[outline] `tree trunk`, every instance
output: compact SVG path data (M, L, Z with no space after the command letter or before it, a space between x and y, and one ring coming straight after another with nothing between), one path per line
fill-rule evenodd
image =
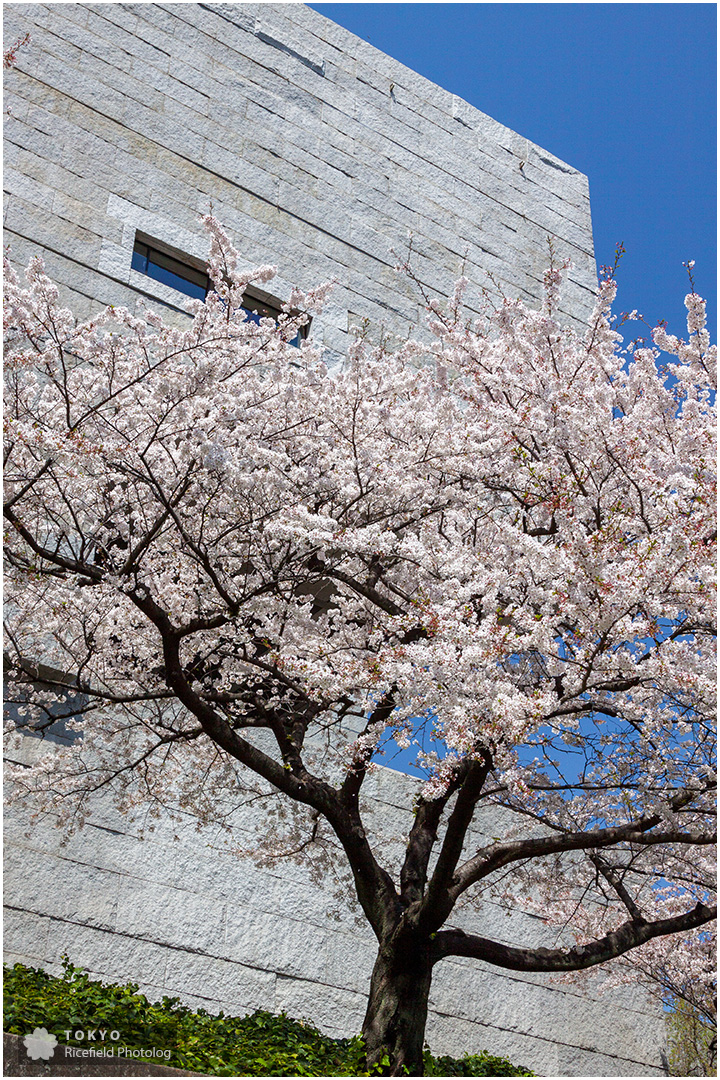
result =
M379 1066L382 1075L395 1076L423 1076L423 1051L429 993L432 973L429 942L414 939L400 947L381 946L372 974L368 1006L363 1026L368 1067Z

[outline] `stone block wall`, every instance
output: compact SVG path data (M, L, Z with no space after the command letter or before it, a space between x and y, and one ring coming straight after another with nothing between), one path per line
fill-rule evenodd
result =
M568 320L588 313L596 284L587 178L570 166L301 4L6 4L5 40L31 35L6 79L8 108L5 155L6 233L13 259L21 265L41 247L52 272L81 316L106 303L135 304L139 292L176 306L183 298L130 269L136 229L197 258L208 250L198 218L211 207L233 235L248 266L271 262L280 268L275 287L281 299L293 283L306 288L332 277L339 281L333 300L313 331L334 353L343 353L349 325L367 320L377 333L404 336L422 321L424 303L416 286L393 270L412 242L413 271L432 295L447 295L464 262L472 294L494 282L508 295L538 303L552 239L558 258L572 260L564 303Z
M62 953L105 981L135 981L152 1000L174 995L193 1006L240 1016L259 1007L307 1019L332 1036L349 1036L360 1031L376 949L372 932L334 892L332 877L320 881L307 868L284 858L266 866L227 852L222 834L161 818L147 832L147 820L118 815L106 797L99 797L86 826L63 843L50 818L29 828L20 809L7 814L5 865L5 959L59 972ZM664 1074L664 1026L659 1008L632 986L599 994L595 982L560 983L547 976L506 971L472 960L451 957L435 967L426 1038L433 1052L455 1055L483 1050L505 1056L543 1076L643 1076ZM369 834L382 838L383 861L391 862L401 834L409 829L414 780L382 767L370 779L362 814ZM453 911L451 925L505 942L529 946L552 945L555 931L535 914L486 901L478 908ZM481 814L471 843L479 844L508 829L510 822L490 807ZM252 847L258 823L252 810L246 808L233 832L233 846ZM8 757L28 763L38 754L55 752L53 745L22 737Z

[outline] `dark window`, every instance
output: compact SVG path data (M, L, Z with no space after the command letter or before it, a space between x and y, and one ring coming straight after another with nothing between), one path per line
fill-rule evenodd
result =
M211 286L210 279L198 260L179 252L174 252L161 242L138 233L135 239L131 265L132 269L194 298L204 300ZM242 306L249 320L259 324L261 318L270 318L277 322L282 314L281 303L273 298L260 295L249 289L244 297ZM296 347L308 336L309 324L301 328L290 343Z
M259 298L254 297L250 292L246 292L243 301L243 309L248 312L247 319L259 325L260 318L271 318L277 323L282 313L280 306ZM305 324L289 343L298 348L301 341L307 338L310 324Z
M30 691L14 686L12 693L5 692L4 710L5 718L13 723L16 731L24 735L42 739L64 745L70 745L82 738L81 732L70 730L66 725L66 721L80 718L88 701L86 696L61 685L46 683L35 683L35 690L49 691L59 696L59 700L43 705L41 709L41 715L32 718L21 714L31 697Z
M248 320L259 324L261 318L271 318L277 322L281 313L281 310L259 300L254 298L246 293L243 299L243 309L248 312Z
M132 268L147 276L194 298L204 300L208 292L209 282L207 274L188 263L136 237L132 258Z

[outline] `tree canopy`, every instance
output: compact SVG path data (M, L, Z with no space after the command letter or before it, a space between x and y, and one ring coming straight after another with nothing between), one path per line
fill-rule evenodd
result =
M294 347L298 328L321 308L330 286L291 295L280 320L249 321L241 300L248 287L271 280L273 267L241 272L237 253L217 222L209 217L211 291L205 301L190 301L185 325L171 326L155 311L111 307L79 325L36 259L24 284L6 270L6 464L7 664L14 691L38 731L63 715L47 666L62 672L66 689L83 695L76 742L13 774L15 795L70 826L84 817L98 788L112 788L121 808L162 804L211 822L222 794L271 790L299 805L306 846L340 850L353 878L356 897L380 944L364 1031L371 1063L387 1056L390 1072L419 1071L432 966L448 955L474 957L509 969L558 972L589 968L679 933L695 976L707 968L702 928L715 916L710 897L714 778L713 363L700 296L689 293L687 343L656 327L653 345L624 347L610 312L616 283L606 272L586 332L564 329L556 318L563 268L550 267L540 311L505 297L468 316L462 279L447 303L427 298L427 335L390 351L354 337L342 366L329 372L312 338ZM364 827L363 784L384 743L410 747L432 733L417 759L424 770L400 868L389 867ZM494 890L537 904L552 924L575 935L575 945L550 933L547 947L512 946L445 926L459 900ZM468 830L487 804L502 805L528 823L521 833L471 848ZM282 847L269 818L266 845Z

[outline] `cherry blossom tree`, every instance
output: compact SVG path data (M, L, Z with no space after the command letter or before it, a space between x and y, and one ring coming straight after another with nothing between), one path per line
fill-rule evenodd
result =
M218 223L209 217L211 290L205 302L190 300L185 324L170 326L154 311L111 308L78 325L36 260L23 283L6 271L6 460L7 668L28 722L41 732L64 711L52 668L85 703L67 725L83 736L13 774L15 796L69 828L89 814L98 789L111 789L123 811L147 804L214 821L223 797L272 792L294 808L296 848L348 867L354 895L379 944L363 1030L369 1064L418 1075L433 967L457 955L518 971L564 973L621 963L682 939L688 978L705 963L698 929L712 921L713 788L713 363L700 296L687 295L688 342L656 329L654 346L624 349L610 313L615 281L606 274L586 332L563 329L556 316L563 271L550 269L541 311L506 298L468 317L462 280L447 304L428 299L427 341L409 341L393 352L353 339L343 364L329 373L312 338L293 347L298 328L321 308L329 287L292 295L280 320L249 321L241 302L248 286L271 280L273 267L245 273ZM427 779L418 782L401 858L396 864L368 827L366 781L384 747L415 745ZM500 895L540 907L548 921L546 945L511 945L452 927L456 907ZM487 807L503 807L518 828L479 843L473 830ZM286 842L269 814L265 850L279 854Z

